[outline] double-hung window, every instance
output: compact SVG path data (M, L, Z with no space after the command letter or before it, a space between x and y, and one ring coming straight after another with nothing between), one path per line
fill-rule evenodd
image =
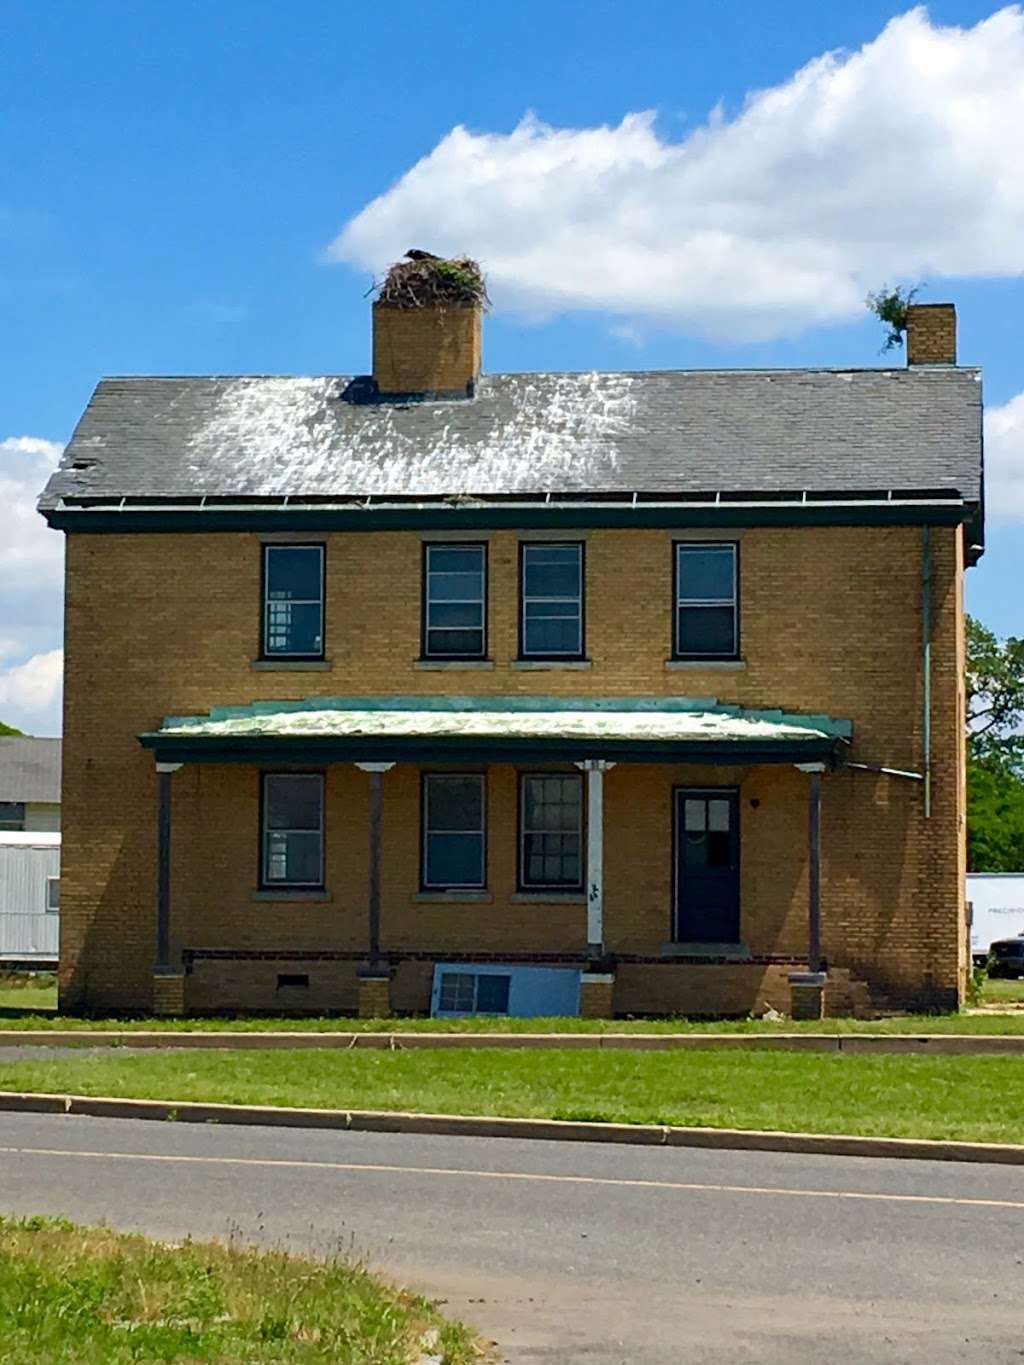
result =
M287 658L319 660L324 657L324 569L325 547L320 544L266 544L264 548L263 577L263 656L268 659Z
M264 773L262 780L262 822L261 883L264 888L299 888L322 889L324 878L323 795L325 781L321 773Z
M559 891L581 890L583 885L582 834L583 827L582 780L580 774L556 774L524 773L520 776L520 886L521 890L544 889Z
M521 544L520 589L520 651L523 658L580 659L584 651L583 574L583 547L581 543L526 542Z
M486 883L486 795L485 780L482 774L445 774L424 774L423 783L423 858L422 881L425 889L453 890L458 889L482 889Z
M486 656L487 577L486 570L486 546L482 544L449 543L424 545L423 618L422 647L424 658L478 659Z
M739 653L738 586L738 546L734 543L677 542L674 547L675 561L674 657L682 659L736 659Z

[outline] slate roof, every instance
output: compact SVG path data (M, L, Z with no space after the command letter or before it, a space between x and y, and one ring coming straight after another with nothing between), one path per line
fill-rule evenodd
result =
M61 799L61 740L56 738L44 738L5 736L0 738L0 801L22 802L59 803Z
M344 398L352 376L113 378L101 380L39 504L44 511L78 498L378 497L574 493L612 494L817 493L942 490L975 502L981 495L981 375L974 369L938 367L889 370L662 371L627 373L496 374L483 377L473 400L399 403L355 403Z

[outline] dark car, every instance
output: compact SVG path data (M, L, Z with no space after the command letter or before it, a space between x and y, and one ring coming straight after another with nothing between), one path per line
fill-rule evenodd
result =
M1002 940L992 943L990 953L989 976L1017 978L1024 977L1024 937Z

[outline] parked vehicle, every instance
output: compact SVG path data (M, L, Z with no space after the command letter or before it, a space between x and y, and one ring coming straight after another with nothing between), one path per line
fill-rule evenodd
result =
M990 977L1017 978L1024 978L1024 935L1017 938L997 941L991 945L988 970Z

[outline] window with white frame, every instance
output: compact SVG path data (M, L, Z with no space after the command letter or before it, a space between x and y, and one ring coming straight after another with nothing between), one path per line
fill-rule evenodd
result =
M25 803L13 801L0 801L0 830L15 831L23 831L25 827L26 815Z
M268 658L322 659L324 655L324 573L325 547L320 544L269 544L264 546L263 584L264 590L263 634L263 655Z
M261 884L266 888L322 888L324 859L323 818L324 779L321 773L264 773L262 781L262 826Z
M423 888L446 890L483 888L486 883L486 817L485 780L482 774L444 774L424 774L423 783Z
M739 655L738 589L738 545L733 543L678 542L675 546L675 600L674 657L681 659L717 658L734 659Z
M553 774L525 773L520 775L520 889L581 890L583 885L582 839L583 826L582 777L578 774Z
M583 544L579 543L526 542L521 544L520 650L524 658L581 658L584 650L583 621Z
M486 548L484 544L449 543L424 545L423 629L422 647L424 658L482 659L486 654Z
M498 973L442 972L438 996L437 1012L443 1014L508 1014L510 994L511 975Z
M46 880L46 889L45 908L47 912L54 913L59 911L60 899L60 880L59 876L49 876Z

